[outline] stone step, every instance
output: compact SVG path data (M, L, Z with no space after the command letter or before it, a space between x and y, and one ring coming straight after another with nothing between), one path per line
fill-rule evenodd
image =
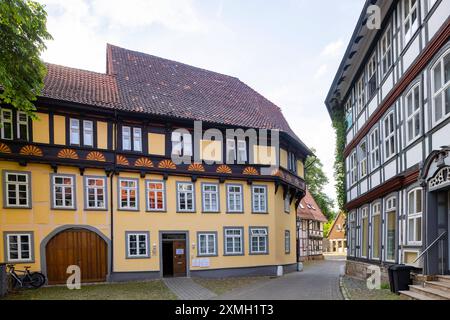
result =
M437 281L443 282L449 284L450 284L450 276L446 275L437 275L436 278Z
M410 291L424 295L425 295L435 300L450 300L450 293L442 290L430 288L428 287L423 287L419 285L411 285L410 287Z
M427 287L444 291L449 292L450 292L450 283L445 282L441 281L426 281L425 283L425 287Z
M400 296L402 300L434 300L434 299L430 297L416 292L410 291L400 291Z

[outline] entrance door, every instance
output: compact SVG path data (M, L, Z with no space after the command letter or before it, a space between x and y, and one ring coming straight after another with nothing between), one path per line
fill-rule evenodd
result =
M58 234L50 240L46 246L46 255L47 275L49 284L64 284L70 275L66 273L68 266L75 265L80 267L81 271L81 281L85 283L94 282L102 282L106 281L107 269L107 244L100 236L93 232L83 229L69 229Z
M183 239L183 241L178 241L178 240L173 242L173 268L174 276L177 277L181 277L186 276L186 243Z

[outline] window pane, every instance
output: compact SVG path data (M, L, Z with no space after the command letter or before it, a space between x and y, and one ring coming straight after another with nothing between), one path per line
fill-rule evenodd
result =
M434 72L434 86L435 92L439 91L439 90L442 86L442 80L441 75L442 77L441 70L441 63L440 63L435 67Z
M447 54L444 58L444 79L445 83L448 83L450 80L450 54Z

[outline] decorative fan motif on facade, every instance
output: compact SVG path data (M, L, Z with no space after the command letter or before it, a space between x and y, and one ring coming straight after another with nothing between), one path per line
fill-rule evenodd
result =
M205 170L204 166L200 164L194 163L195 164L191 164L188 168L188 171L205 172Z
M11 149L6 144L2 143L0 143L0 153L11 153Z
M159 163L158 168L165 169L170 169L175 170L177 168L175 164L170 160L164 160Z
M232 174L232 170L229 166L225 165L222 165L217 168L216 172L222 174Z
M77 153L72 149L63 149L59 151L57 156L58 158L67 159L79 159L79 157Z
M86 160L92 161L105 162L106 160L105 156L101 153L96 151L92 151L94 152L91 152L87 155Z
M147 158L138 158L140 159L136 160L134 165L137 167L141 167L150 168L154 167L153 162Z
M444 185L450 184L450 167L446 167L444 168L443 168L438 172L434 178L430 179L429 184L429 189L436 189Z
M256 176L260 174L259 173L254 167L246 167L243 171L243 175L252 175Z
M30 156L37 156L42 157L43 155L43 153L41 149L35 146L29 145L28 145L21 148L20 153L21 155Z
M129 162L127 158L125 156L121 155L117 155L116 160L117 164L120 165L125 166L129 166Z

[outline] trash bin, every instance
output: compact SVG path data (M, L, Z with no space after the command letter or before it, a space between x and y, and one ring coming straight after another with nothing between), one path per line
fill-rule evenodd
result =
M409 290L409 285L412 285L411 275L411 271L415 269L414 267L405 265L394 265L389 268L389 276L391 291L394 293L399 294L399 291L405 291Z
M6 269L6 264L2 263L0 263L0 297L2 297L6 295L8 290L8 279Z

